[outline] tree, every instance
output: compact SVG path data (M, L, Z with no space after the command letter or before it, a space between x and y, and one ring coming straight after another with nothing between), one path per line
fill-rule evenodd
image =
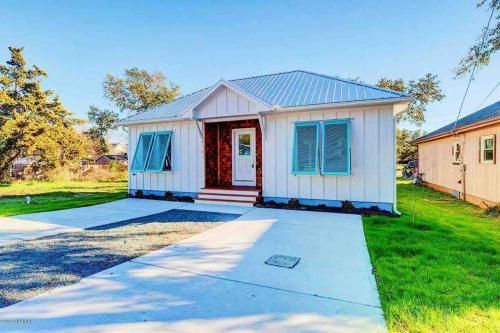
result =
M0 65L0 177L5 176L12 162L19 157L29 157L33 159L37 168L43 173L54 167L63 166L71 162L79 161L84 152L85 147L79 143L79 137L74 127L79 121L71 116L61 103L58 97L50 90L42 90L41 85L42 78L47 77L47 73L38 67L27 68L23 53L23 48L8 47L12 57L4 65Z
M492 19L489 26L484 27L481 34L470 48L466 56L462 58L454 72L455 72L455 78L462 77L468 73L471 73L477 61L477 68L481 68L488 65L491 59L492 55L500 49L500 0L479 0L477 6L478 7L488 6L491 11Z
M406 84L403 79L390 80L392 79L382 78L378 81L377 86L384 88L402 92L410 95L414 97L414 101L409 105L408 110L398 117L398 122L404 121L418 125L421 125L425 120L425 113L427 105L433 102L442 100L445 96L439 86L440 82L435 75L428 73L417 81L411 80Z
M125 78L123 79L111 74L107 74L103 84L104 92L104 96L110 101L116 105L120 111L135 112L141 112L153 107L163 104L172 100L179 95L180 91L179 87L175 84L168 82L165 76L160 72L154 72L150 73L145 70L140 70L136 67L125 70Z
M411 142L418 137L421 136L420 131L413 132L409 130L405 129L400 129L398 128L396 133L397 155L397 163L406 163L409 161L417 159L417 147L411 144Z
M113 130L117 128L116 123L118 120L118 114L115 112L109 110L101 109L95 106L90 106L88 113L87 113L91 127L88 132L89 137L96 143L96 154L100 155L104 154L108 152L108 147L106 143L106 137L110 130Z

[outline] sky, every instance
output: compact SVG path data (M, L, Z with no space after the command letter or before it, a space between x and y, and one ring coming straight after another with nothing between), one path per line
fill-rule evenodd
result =
M446 99L429 105L423 130L430 131L455 120L468 79L453 80L453 69L478 37L489 16L487 8L477 9L473 0L367 1L200 1L90 1L36 1L0 0L0 63L9 59L8 46L23 47L28 64L35 64L49 73L43 87L54 90L68 109L83 119L90 105L114 109L103 97L102 83L106 73L121 74L125 68L137 67L151 71L160 71L181 87L182 93L189 93L211 85L221 78L230 79L301 69L347 78L359 77L364 82L374 84L382 77L415 80L429 72L438 75ZM473 82L461 115L471 113L500 99L500 87L484 102L486 96L500 80L500 55L496 54L488 67L481 70Z

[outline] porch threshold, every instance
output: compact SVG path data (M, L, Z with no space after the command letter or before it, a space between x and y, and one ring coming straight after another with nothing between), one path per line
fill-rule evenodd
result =
M224 190L243 191L259 191L259 193L262 189L260 187L254 186L233 185L232 185L229 185L225 186L207 186L200 189L201 190Z

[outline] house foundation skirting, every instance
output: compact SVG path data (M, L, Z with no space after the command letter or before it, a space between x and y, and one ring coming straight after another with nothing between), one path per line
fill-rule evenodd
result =
M499 204L492 201L485 199L466 193L465 194L465 199L463 193L443 186L424 181L423 184L428 187L434 190L448 194L458 198L459 199L464 200L478 206L482 208L485 208Z
M370 208L375 206L384 211L393 212L393 203L374 202L356 201L351 201L355 208ZM333 200L311 199L307 199L297 198L301 204L315 206L323 204L324 205L332 207L341 207L342 203L342 200ZM275 197L263 197L264 202L268 202L273 201L277 203L287 203L291 198Z
M194 198L198 197L198 193L194 192L187 192L173 191L169 191L175 196L188 196ZM141 190L143 192L143 195L153 195L157 196L162 197L165 195L166 191L150 190ZM135 195L138 190L139 190L141 189L129 189L129 194L134 195Z

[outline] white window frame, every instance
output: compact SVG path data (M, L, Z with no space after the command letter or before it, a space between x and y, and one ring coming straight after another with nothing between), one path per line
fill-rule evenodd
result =
M458 164L460 163L463 151L462 150L462 145L460 141L455 141L452 146L452 163L454 164ZM457 157L456 153L457 147L458 146L459 153Z
M492 135L481 136L480 139L480 163L485 164L494 164L496 160L496 139L494 134L490 134ZM485 160L484 157L484 152L487 150L492 150L493 154L493 159L491 160ZM490 149L485 149L485 141L492 139L493 141L493 147Z

